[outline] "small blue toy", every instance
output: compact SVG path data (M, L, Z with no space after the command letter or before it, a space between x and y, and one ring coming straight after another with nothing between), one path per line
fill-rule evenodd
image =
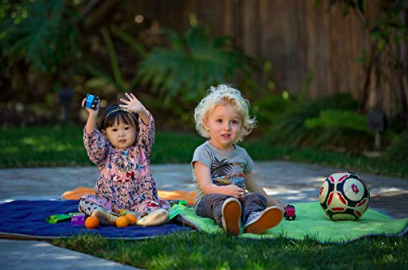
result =
M95 110L98 108L99 104L99 98L100 97L96 96L90 94L87 94L84 105L84 108L89 108Z

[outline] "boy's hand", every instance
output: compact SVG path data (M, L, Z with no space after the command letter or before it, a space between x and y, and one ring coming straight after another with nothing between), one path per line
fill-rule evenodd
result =
M229 184L231 185L223 186L225 189L225 194L228 195L233 196L233 197L238 199L242 198L245 192L245 190L233 184Z

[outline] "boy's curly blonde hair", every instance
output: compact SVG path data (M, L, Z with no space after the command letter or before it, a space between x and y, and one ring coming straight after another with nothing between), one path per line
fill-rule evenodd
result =
M210 138L209 132L205 128L204 124L207 119L208 115L213 111L216 106L223 104L228 103L237 109L241 116L242 121L242 125L236 142L242 141L245 136L251 133L256 126L256 119L249 116L249 101L242 96L239 90L233 88L227 85L222 84L216 87L212 87L208 90L208 94L202 99L195 109L194 116L194 120L196 124L196 129L201 136L205 138Z

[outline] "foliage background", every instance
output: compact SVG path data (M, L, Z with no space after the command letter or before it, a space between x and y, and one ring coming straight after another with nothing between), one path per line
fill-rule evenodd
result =
M89 92L102 97L101 107L116 101L124 92L133 91L155 115L158 129L164 131L180 131L195 135L192 113L196 104L210 85L229 83L241 90L252 104L251 111L258 118L258 127L250 137L275 145L326 150L365 157L375 150L391 161L406 162L408 154L401 154L396 149L405 147L408 110L407 56L406 51L407 36L406 17L408 7L406 1L325 0L315 1L260 1L256 3L221 1L210 1L205 5L198 1L175 1L171 4L161 0L150 2L142 1L94 0L18 1L0 0L0 60L3 68L0 72L0 120L3 127L57 125L61 122L80 127L86 118L85 112L78 107L82 99ZM387 115L387 132L377 133L367 128L367 113L372 110L381 111ZM382 144L380 148L373 143L379 134ZM321 29L321 34L316 36L315 29ZM276 16L265 16L272 10ZM288 42L289 35L296 42ZM294 25L298 31L289 31Z
M86 115L78 105L88 91L101 97L103 107L115 101L127 91L133 91L155 115L158 133L152 163L189 162L193 149L204 140L196 134L191 116L195 106L210 85L227 82L241 90L252 104L251 111L258 118L258 127L243 145L255 160L285 159L408 178L408 82L407 25L408 0L261 0L257 1L199 0L90 0L0 0L0 168L10 167L91 165L82 146L82 128ZM321 245L312 239L298 242L278 237L273 243L232 238L226 235L175 235L133 242L101 239L87 236L55 241L59 245L141 268L158 269L192 268L237 269L294 268L298 267L343 269L368 267L404 269L407 261L407 237L370 238L344 245ZM388 131L380 133L383 145L377 149L374 144L376 133L367 128L367 114L371 109L387 114ZM240 249L232 255L228 251Z

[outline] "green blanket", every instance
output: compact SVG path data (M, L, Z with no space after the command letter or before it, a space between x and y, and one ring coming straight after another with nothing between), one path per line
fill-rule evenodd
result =
M325 215L318 202L307 202L294 204L296 208L296 220L292 221L283 220L279 225L259 235L246 233L245 235L241 233L240 237L259 238L275 238L281 236L296 240L302 240L306 238L311 238L322 243L343 243L355 240L360 238L374 235L397 236L404 235L408 230L408 218L400 219L394 219L377 211L370 209L357 221L332 221ZM179 219L185 224L198 230L213 233L221 232L221 230L212 219L199 217L195 213L193 209L185 207L182 209L178 209L179 213Z

